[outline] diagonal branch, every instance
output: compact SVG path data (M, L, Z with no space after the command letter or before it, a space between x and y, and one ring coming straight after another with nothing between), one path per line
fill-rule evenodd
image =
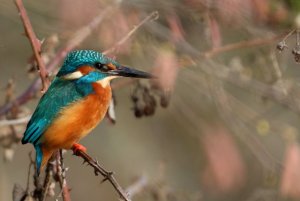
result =
M242 41L230 44L229 44L209 50L200 54L201 55L208 59L208 58L212 58L214 56L222 53L231 51L243 48L247 48L259 46L267 45L272 43L282 38L285 34L278 34L280 35L275 35L268 38L257 38L249 40Z
M129 197L113 176L113 172L108 171L103 168L98 162L98 161L94 159L86 153L80 150L74 150L76 149L72 148L75 154L80 157L87 163L92 167L94 168L94 172L97 177L100 174L104 177L103 182L107 180L108 180L118 193L121 198L125 201L131 201Z
M136 25L123 37L110 48L104 51L103 54L107 55L113 52L119 47L127 41L140 27L149 21L153 20L157 20L159 16L159 15L158 11L154 11L151 13L144 19L138 24Z
M48 73L47 72L45 64L42 58L41 57L41 43L37 38L34 31L26 11L23 4L22 0L16 0L15 2L18 9L19 10L19 14L23 23L26 35L28 38L30 42L32 49L34 53L35 60L36 60L40 77L42 81L42 93L46 92L49 85Z

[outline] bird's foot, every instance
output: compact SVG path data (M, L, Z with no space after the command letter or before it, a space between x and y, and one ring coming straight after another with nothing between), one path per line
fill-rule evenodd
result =
M74 143L72 147L73 153L73 154L78 156L79 155L79 151L84 152L88 151L87 150L87 148L80 144L76 143Z

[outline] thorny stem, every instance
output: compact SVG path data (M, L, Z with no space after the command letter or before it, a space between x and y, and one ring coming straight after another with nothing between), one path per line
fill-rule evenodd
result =
M28 38L30 42L37 64L40 77L42 81L42 93L44 93L46 92L49 85L48 73L47 72L45 64L41 57L41 43L37 38L34 31L26 11L23 4L22 0L16 0L15 2L17 7L19 11L19 14L23 23L26 35Z
M86 153L80 150L76 150L76 154L78 156L82 158L83 158L84 162L88 163L90 166L94 168L94 172L97 177L100 174L105 178L101 181L103 182L107 180L108 180L118 193L121 198L125 201L131 201L129 197L113 176L113 172L108 171L103 168L98 162L98 161L94 159ZM75 150L76 149L72 148L74 152L75 152Z

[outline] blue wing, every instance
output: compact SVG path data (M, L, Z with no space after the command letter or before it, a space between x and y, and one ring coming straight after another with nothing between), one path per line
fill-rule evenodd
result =
M53 120L59 113L61 109L71 103L84 97L85 95L80 91L76 85L75 81L62 80L59 78L55 78L49 88L47 92L41 98L39 103L28 124L22 140L22 144L31 143L35 145L38 145L39 140L41 136L49 126Z

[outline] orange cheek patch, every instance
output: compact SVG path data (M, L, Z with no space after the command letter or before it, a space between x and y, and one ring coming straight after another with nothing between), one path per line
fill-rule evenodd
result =
M78 70L84 75L86 75L93 71L94 71L96 70L92 67L90 66L81 66L83 67L79 67Z
M106 66L111 70L116 70L116 66L113 64L112 63L108 63Z

